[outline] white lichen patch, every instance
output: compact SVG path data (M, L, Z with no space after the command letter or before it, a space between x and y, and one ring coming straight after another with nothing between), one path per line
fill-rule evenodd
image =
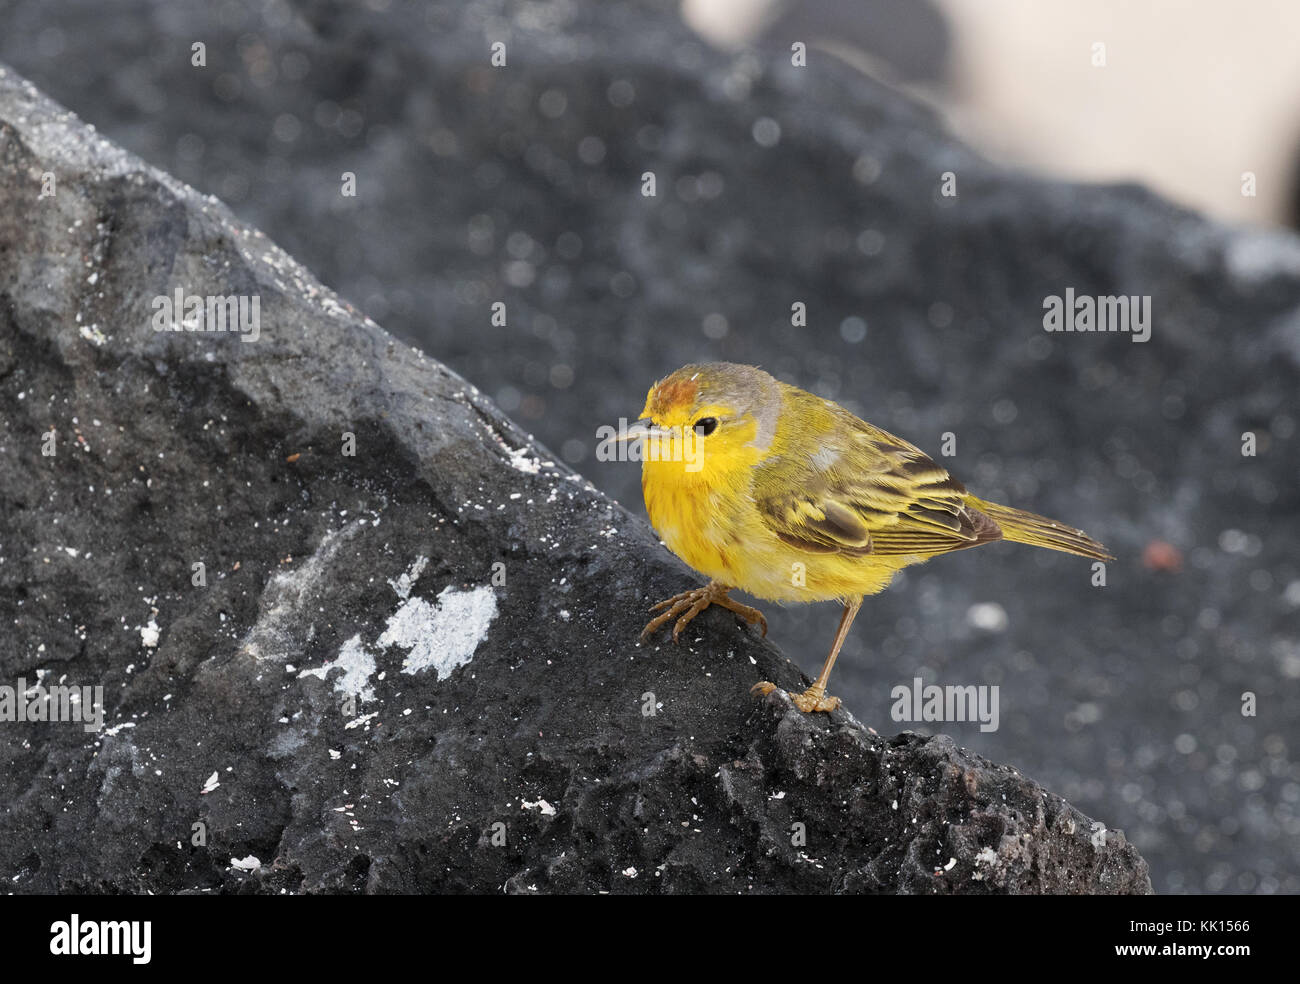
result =
M429 560L421 555L396 580L389 579L388 583L401 602L372 648L383 649L395 646L407 651L402 664L403 673L413 674L432 668L438 680L446 678L458 667L470 661L498 612L494 590L485 586L463 591L448 585L433 602L410 594ZM374 680L377 669L377 655L365 645L358 633L342 645L336 658L320 666L296 672L299 678L310 676L326 681L337 670L333 682L334 690L368 702L375 699ZM364 723L373 713L348 724L350 728Z
M405 573L399 576L397 580L389 579L388 583L403 602L408 599L413 586L427 565L429 558L425 556L419 556Z
M337 555L365 525L358 521L324 535L310 558L295 568L277 573L269 579L260 599L258 619L243 641L241 652L258 660L276 660L288 663L295 654L301 653L307 640L303 638L304 628L310 633L312 599L328 584L331 573L335 568Z
M374 691L369 679L376 670L375 657L366 650L358 633L343 644L336 659L319 667L300 671L298 677L313 676L325 681L329 672L338 669L343 671L334 682L335 691L351 695L365 701L374 699Z
M433 603L419 597L406 600L392 616L378 642L380 647L396 646L408 650L402 666L402 673L414 674L433 668L439 681L446 678L458 667L470 661L497 614L496 596L491 587L482 586L462 591L448 585Z

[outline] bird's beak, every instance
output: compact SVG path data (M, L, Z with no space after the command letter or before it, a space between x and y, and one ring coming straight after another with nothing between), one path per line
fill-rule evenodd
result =
M668 436L673 432L655 425L652 420L642 419L631 424L614 439L618 442L624 442L649 438L661 439Z

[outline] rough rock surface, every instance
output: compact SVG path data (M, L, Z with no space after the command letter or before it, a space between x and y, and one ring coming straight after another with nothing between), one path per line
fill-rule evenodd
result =
M72 723L0 723L0 877L13 891L598 891L1149 892L1148 868L1132 846L1014 771L958 749L948 737L876 737L847 714L801 716L780 692L756 702L745 691L760 676L796 685L795 668L726 613L708 612L683 647L636 645L646 601L679 589L688 577L638 521L532 442L472 386L351 310L270 242L207 199L110 145L9 70L0 71L0 682L103 686L104 729L93 734ZM181 287L190 295L258 295L260 338L153 330L151 300ZM53 173L58 193L41 197L43 176Z
M1087 528L1118 554L1102 591L1079 559L1001 544L916 567L864 607L836 669L836 690L859 717L889 731L890 688L911 681L1002 686L1000 730L945 724L958 740L1022 769L1085 810L1124 828L1151 864L1157 891L1300 892L1300 634L1300 489L1294 480L1300 417L1300 246L1293 235L1221 228L1138 189L1047 182L991 164L951 138L931 112L813 47L805 69L793 69L777 37L765 51L714 52L680 24L676 0L460 0L351 4L320 0L212 4L211 0L9 0L0 37L0 56L127 149L230 205L368 314L468 378L604 491L640 513L636 468L593 461L595 428L635 414L651 381L686 362L717 357L756 364L832 398L937 455L946 431L958 438L950 469L977 491ZM1153 338L1045 334L1042 300L1072 287L1081 294L1152 296ZM816 671L836 622L827 605L775 612L770 636L806 670ZM508 41L508 68L488 67L489 43ZM358 198L339 197L341 172L357 174ZM657 199L639 196L643 171L658 174ZM808 303L808 327L791 328L790 305ZM508 324L491 324L490 303L507 302ZM1258 435L1258 456L1240 455L1245 431ZM938 194L944 171L955 174L957 197ZM196 41L207 43L207 68L189 61ZM1245 693L1256 695L1257 716L1241 715ZM1238 175L1224 175L1225 194L1238 194Z

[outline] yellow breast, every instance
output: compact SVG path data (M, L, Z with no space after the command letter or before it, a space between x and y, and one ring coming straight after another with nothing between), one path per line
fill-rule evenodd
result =
M737 520L724 492L705 483L685 481L672 474L673 463L647 462L643 468L642 485L648 515L652 524L669 548L690 566L714 579L729 583L741 574L743 545L738 538Z
M910 562L911 558L808 553L779 540L762 521L751 491L752 468L761 459L755 451L750 462L710 460L700 472L688 472L679 461L646 461L643 465L642 488L649 519L667 546L689 566L716 581L765 600L807 602L855 597L884 590L896 571Z

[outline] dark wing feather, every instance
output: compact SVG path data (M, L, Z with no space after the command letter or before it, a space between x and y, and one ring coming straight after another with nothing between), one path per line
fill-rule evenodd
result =
M775 455L756 467L753 488L755 502L766 526L782 541L809 552L890 555L943 553L1001 539L1001 529L989 516L967 505L968 494L964 486L918 449L846 413L827 435L821 448Z

